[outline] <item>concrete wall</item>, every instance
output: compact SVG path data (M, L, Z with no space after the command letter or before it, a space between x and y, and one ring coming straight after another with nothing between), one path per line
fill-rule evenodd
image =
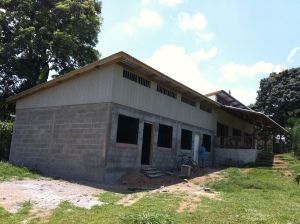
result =
M10 155L10 162L20 165L24 165L37 168L46 174L84 180L101 181L105 178L107 132L110 114L109 104L104 103L102 104L93 104L53 107L30 109L17 109Z
M244 163L248 163L255 162L258 154L258 150L254 149L244 149L224 148L215 148L214 151L215 149L214 153L215 165L220 165L224 164L225 160L231 159L233 161L238 161L242 160Z
M146 165L141 165L141 160L143 136L143 132L144 122L153 124L154 129L152 150L152 158L150 166L158 168L164 171L176 169L177 160L179 160L178 155L183 154L194 156L194 133L200 133L201 135L200 144L201 146L203 133L211 135L212 142L213 140L213 135L212 131L201 128L203 127L198 127L160 116L117 104L112 104L111 109L111 121L110 132L109 150L107 154L107 170L106 180L113 180L122 176L127 170L132 169L138 170ZM119 114L125 115L139 119L138 143L135 145L116 143L117 136L118 120ZM172 148L166 148L158 147L157 145L159 130L159 123L173 127L173 131ZM192 146L192 150L185 150L180 148L181 144L181 130L182 128L193 132ZM208 152L206 158L207 166L212 166L212 152Z

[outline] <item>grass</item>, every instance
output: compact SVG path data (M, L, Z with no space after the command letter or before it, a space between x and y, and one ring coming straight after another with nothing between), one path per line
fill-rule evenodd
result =
M22 167L14 166L7 162L0 161L0 182L3 181L15 179L22 180L25 178L35 178L40 177L38 170L26 167Z
M117 204L118 201L127 195L127 193L121 193L107 192L98 196L99 200L106 203L105 205L92 207L90 210L76 207L67 202L61 203L58 208L54 210L50 218L47 223L117 223L184 223L295 223L299 223L300 211L300 186L294 182L295 175L300 172L300 162L287 155L278 155L288 163L288 168L256 167L246 171L244 169L230 168L223 170L222 174L224 178L217 181L207 183L206 186L211 188L216 192L221 193L217 200L202 196L192 196L195 197L200 197L200 200L194 200L195 211L176 212L181 202L190 200L185 192L173 193L150 193L144 192L145 196L131 206L126 206ZM17 214L11 214L0 207L0 223L20 223L24 220L30 220L30 214L31 204L27 202ZM46 220L33 220L26 223L40 223ZM284 175L285 170L293 174L289 176ZM0 165L1 175L3 166L4 165ZM134 198L136 193L132 193Z
M29 217L29 213L32 208L32 205L30 201L26 201L19 206L21 207L19 210L16 214L12 214L8 212L2 208L0 206L0 222L4 224L5 223L21 223Z

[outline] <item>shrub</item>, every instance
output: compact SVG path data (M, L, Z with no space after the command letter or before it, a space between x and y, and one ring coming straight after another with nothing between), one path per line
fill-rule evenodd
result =
M298 173L294 179L294 181L295 181L298 186L300 182L300 173Z
M11 122L4 122L0 121L0 161L3 160L8 160L9 158L10 146L12 137L13 123Z

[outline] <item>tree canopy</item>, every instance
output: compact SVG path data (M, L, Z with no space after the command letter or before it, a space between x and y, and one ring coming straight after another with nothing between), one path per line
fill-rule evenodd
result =
M258 95L256 99L256 103L252 107L252 109L263 113L271 117L275 121L279 124L284 127L288 125L288 119L291 117L300 117L300 68L291 68L278 73L271 73L269 77L265 78L260 81L260 90L258 91Z
M100 53L94 48L98 42L98 33L100 32L101 20L101 2L93 0L1 0L0 6L0 94L13 94L32 87L43 82L47 81L51 69L58 76L98 60Z
M60 75L97 60L99 56L99 52L93 48L98 42L97 35L100 30L101 20L101 3L93 0L24 0L5 0L0 2L0 23L1 29L0 50L1 56L0 71L1 75L10 76L16 76L20 79L25 79L23 83L27 87L31 87L37 84L42 70L46 68L56 71L58 75ZM48 77L49 72L46 72L46 81Z

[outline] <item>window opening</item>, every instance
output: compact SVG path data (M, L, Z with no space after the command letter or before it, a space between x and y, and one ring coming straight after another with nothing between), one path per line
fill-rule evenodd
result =
M181 101L185 103L194 107L196 107L196 102L187 98L183 96L181 96Z
M211 114L212 113L212 109L204 105L200 104L200 109L206 112Z
M123 77L132 81L140 84L146 87L150 88L150 81L143 78L126 70L123 70Z
M177 98L177 94L176 93L165 88L159 85L157 85L157 91L163 94L173 98L175 99Z
M173 128L172 126L162 125L164 124L159 124L159 129L158 140L157 144L159 148L160 147L172 148L172 136Z
M117 141L118 143L137 144L138 136L139 123L139 119L123 115L119 115L118 124L117 137Z
M192 149L192 131L187 130L183 129L182 128L181 135L181 149L185 149L190 150Z

